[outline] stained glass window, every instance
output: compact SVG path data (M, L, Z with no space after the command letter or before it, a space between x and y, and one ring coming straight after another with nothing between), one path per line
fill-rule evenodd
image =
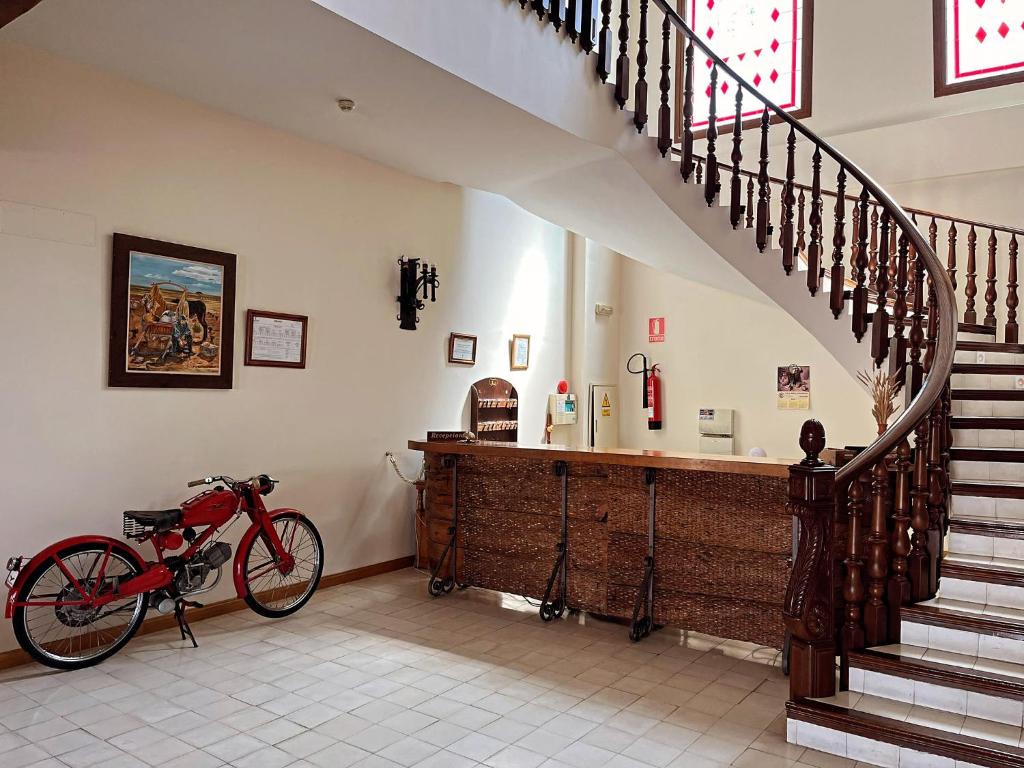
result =
M935 51L938 58L936 70L936 94L940 95L1024 80L1024 0L933 0L936 4L935 22L936 32Z
M689 25L700 38L735 71L781 108L802 117L809 114L810 92L810 36L811 0L685 0L684 14ZM706 127L708 122L712 61L697 49L695 55L694 94L694 129ZM735 115L736 85L720 75L717 85L717 117L729 120ZM743 112L744 120L760 115L762 106L745 92Z

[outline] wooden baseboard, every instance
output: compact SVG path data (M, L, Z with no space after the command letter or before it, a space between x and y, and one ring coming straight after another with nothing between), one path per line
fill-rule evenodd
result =
M411 567L414 563L414 556L407 556L337 573L323 575L318 589L327 588ZM222 600L189 610L187 615L191 623L249 608L244 600L236 597ZM177 627L175 616L171 615L157 615L146 619L136 634L143 635ZM0 670L22 665L32 662L31 657L21 648L0 652Z

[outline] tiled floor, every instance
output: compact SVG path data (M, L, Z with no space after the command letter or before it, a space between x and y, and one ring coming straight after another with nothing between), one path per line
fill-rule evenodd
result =
M131 768L157 765L166 768L400 767L585 768L752 766L756 768L853 766L854 762L786 744L784 708L788 684L776 666L776 651L663 629L635 646L627 640L625 627L575 618L544 625L525 600L472 589L432 601L426 594L424 575L408 570L322 591L297 615L275 623L244 611L195 624L200 648L186 648L172 631L139 637L115 658L83 672L60 673L29 665L0 673L0 765L4 768Z

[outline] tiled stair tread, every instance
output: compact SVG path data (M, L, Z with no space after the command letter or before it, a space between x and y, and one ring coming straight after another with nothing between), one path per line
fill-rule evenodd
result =
M1001 353L1024 354L1024 344L1016 344L988 341L978 341L962 340L957 342L956 351L963 351Z
M801 699L787 703L787 717L798 722L803 722L861 737L900 746L920 752L940 755L974 764L1007 768L1024 768L1024 749L1012 743L1011 727L971 718L972 722L962 724L956 732L949 726L943 728L919 724L919 714L910 715L902 719L886 717L844 706L841 698L830 699ZM925 715L936 712L939 724L947 713L929 710ZM1001 739L986 738L978 734L1001 736Z
M980 324L959 323L958 328L958 333L978 335L977 334L993 336L997 336L997 330L995 326Z
M1024 687L1024 664L990 659L983 657L903 644L892 644L871 648L870 653L888 655L910 663L922 661L941 666L953 670L970 670L987 678L1004 678L1009 681L1018 682Z
M955 416L951 418L951 427L955 430L1020 430L1024 429L1024 418L1018 417L1008 417L986 416L977 417Z
M860 651L851 651L849 656L851 672L851 688L864 689L865 683L871 684L872 679L854 684L854 670L862 670L898 680L906 693L911 694L911 681L917 681L930 685L960 690L985 696L993 696L1019 702L1024 701L1024 666L1015 664L1012 673L991 670L984 664L981 669L976 669L977 658L960 654L945 654L941 661L934 657L901 654L888 654L875 649ZM948 663L949 657L957 657L958 663ZM879 691L872 686L866 689L877 695ZM917 702L918 694L914 690L912 698ZM968 703L968 713L975 712ZM1014 719L1019 721L1021 715L1017 714Z
M956 515L950 519L950 530L954 533L959 533L965 535L1017 539L1024 539L1024 519L1018 520L1003 518L995 518L965 515Z
M999 571L1004 570L1016 575L1024 575L1024 561L1007 558L992 556L950 552L943 560L944 564L954 564L988 570Z
M1024 610L1007 607L986 605L979 603L956 600L940 596L924 602L902 608L901 616L904 621L923 623L933 626L947 626L954 629L964 629L957 624L969 623L971 627L967 630L995 634L1004 632L1014 634L1024 638Z
M952 480L952 490L954 495L971 496L977 496L1024 499L1024 483L981 480Z
M1001 375L1019 375L1024 373L1024 365L1003 363L981 363L973 362L969 363L959 362L955 362L952 367L952 374L978 374Z
M1017 401L1024 400L1024 390L1008 389L974 389L954 388L951 393L952 400L973 400L996 401Z
M950 451L950 458L955 461L984 461L1005 463L1010 462L1024 462L1024 449L1018 448L992 448L970 447L952 447Z

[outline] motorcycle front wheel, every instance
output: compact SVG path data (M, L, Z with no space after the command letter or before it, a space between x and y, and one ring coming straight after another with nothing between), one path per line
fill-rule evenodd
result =
M147 594L136 594L96 607L90 606L69 578L69 573L87 593L108 594L116 585L141 574L141 569L126 547L112 548L108 558L106 545L85 542L60 551L29 574L21 591L20 602L34 604L18 606L12 616L15 635L22 648L36 660L49 667L67 670L82 668L97 664L114 654L130 640L144 620L148 605Z
M287 513L274 518L273 525L286 551L294 560L294 566L285 573L277 567L275 557L263 535L253 537L243 556L246 594L243 599L256 614L272 618L280 618L296 612L311 598L319 583L323 571L324 552L321 537L314 525L305 517L295 513Z

